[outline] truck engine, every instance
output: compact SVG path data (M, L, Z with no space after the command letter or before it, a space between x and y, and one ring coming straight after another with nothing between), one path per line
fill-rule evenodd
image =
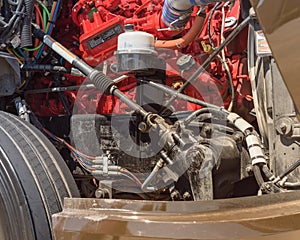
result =
M0 22L1 61L8 66L4 68L0 83L0 106L2 111L17 115L37 128L47 137L61 154L76 183L82 197L156 200L191 201L230 198L289 191L299 189L298 160L299 147L296 140L298 127L292 102L287 100L290 110L278 110L276 103L268 93L271 85L276 91L278 84L260 80L252 74L254 70L267 77L267 65L279 74L255 16L250 10L250 2L237 0L233 1L125 0L35 0L2 0ZM272 118L277 124L269 124Z

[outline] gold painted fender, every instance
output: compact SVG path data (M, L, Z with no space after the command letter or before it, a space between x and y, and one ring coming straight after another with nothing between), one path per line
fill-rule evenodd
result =
M231 199L188 202L170 202L104 199L65 199L63 212L53 215L53 224L56 240L114 240L175 239L197 239L206 240L210 239L227 240L231 239L248 240L299 240L300 234L300 192L285 193Z
M300 41L300 0L251 0L259 22L266 37L283 78L298 110L300 109L300 80L299 76L300 64L300 49L299 45ZM298 114L298 120L300 120L299 113Z

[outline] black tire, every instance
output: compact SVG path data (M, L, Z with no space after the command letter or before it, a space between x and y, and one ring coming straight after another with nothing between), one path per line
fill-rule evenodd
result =
M51 219L51 215L62 210L63 199L66 197L79 197L79 193L74 180L70 172L62 158L50 141L38 130L18 117L0 111L0 213L0 240L24 240L31 239L44 240L53 239Z

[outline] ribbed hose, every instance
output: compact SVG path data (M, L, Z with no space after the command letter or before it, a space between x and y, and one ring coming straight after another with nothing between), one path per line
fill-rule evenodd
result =
M161 22L167 27L176 28L180 28L184 27L189 20L194 6L205 6L212 3L221 2L225 2L229 0L189 0L191 1L185 0L165 0L162 12Z
M25 10L26 14L23 25L21 33L21 47L28 47L32 46L32 30L31 25L33 10L36 0L25 0L24 5L25 3Z
M96 71L92 71L88 76L88 78L92 81L96 88L107 95L110 95L111 93L112 88L114 84L113 80L106 76L106 75L99 71L95 70Z
M181 28L185 26L189 20L191 14L193 10L193 6L190 2L186 1L178 1L166 0L163 7L162 12L162 17L161 19L163 24L168 27L175 28Z

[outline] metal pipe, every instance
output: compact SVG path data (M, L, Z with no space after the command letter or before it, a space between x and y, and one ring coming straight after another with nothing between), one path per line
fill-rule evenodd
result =
M279 175L280 180L281 179L289 174L293 171L298 167L300 166L300 160L298 160L289 167L284 172Z
M161 158L156 164L152 171L149 175L145 180L141 187L142 191L147 192L151 191L155 191L156 189L153 187L149 187L149 185L154 178L157 174L160 168L161 169L163 166L164 162Z
M282 185L285 187L292 188L296 188L300 187L300 182L286 182Z
M67 73L74 76L84 76L78 69L74 68L66 68L62 66L58 66L47 64L37 64L35 65L25 64L21 66L21 71L36 71L43 72L62 73Z
M95 88L95 85L93 84L84 84L84 85L66 86L55 87L51 88L35 89L28 90L24 91L25 96L26 95L31 94L50 93L57 92L70 91L86 89L91 89ZM128 77L125 75L123 75L113 80L116 84L117 83L123 80Z
M50 88L36 89L28 90L24 92L25 95L32 94L48 93L59 92L68 91L72 91L82 89L90 89L95 88L95 85L93 84L89 84L85 85L75 86L57 87Z
M223 120L227 120L226 119L228 112L222 108L221 107L219 108L203 108L196 110L186 118L183 122L183 123L184 126L188 126L190 123L192 121L198 116L204 113L209 113L213 114L219 118Z

